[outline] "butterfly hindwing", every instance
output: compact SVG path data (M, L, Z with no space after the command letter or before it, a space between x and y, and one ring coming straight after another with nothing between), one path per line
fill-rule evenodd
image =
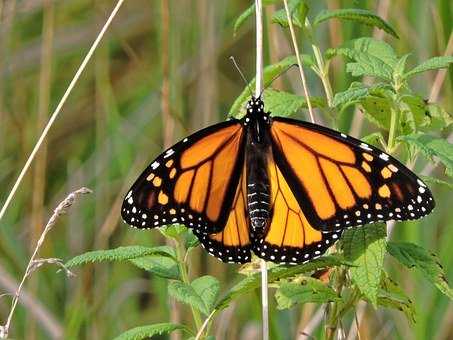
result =
M271 196L271 217L266 232L260 237L253 237L253 251L260 257L268 261L294 264L306 262L321 255L338 240L341 235L341 231L337 232L322 232L313 228L308 221L297 200L293 192L293 188L289 185L277 164L273 161L273 157L269 154L268 168Z
M307 219L315 229L326 231L340 230L346 227L387 220L396 220L417 219L430 213L434 207L434 201L428 188L419 178L397 160L376 148L354 138L327 128L306 122L285 118L275 117L272 123L271 132L275 161L290 185Z
M196 228L199 233L209 233L221 231L226 224L243 168L244 158L244 146L245 140L242 125L236 120L230 120L201 130L178 143L164 152L151 163L140 176L125 197L122 208L122 216L125 222L138 228L151 228L174 223L182 223L189 227Z
M212 234L204 234L197 229L193 229L194 234L198 237L203 247L212 255L224 262L245 263L250 261L251 257L251 242L249 232L249 222L246 203L246 196L245 169L238 184L235 195L228 217L226 224L223 230Z

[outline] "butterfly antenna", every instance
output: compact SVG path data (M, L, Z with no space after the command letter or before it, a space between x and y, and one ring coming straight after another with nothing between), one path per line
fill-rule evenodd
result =
M245 84L249 90L251 96L253 97L253 93L250 87L249 83L239 67L234 57L232 56L230 56L230 59L233 63L235 67L239 73Z
M272 78L268 85L263 88L260 94L260 97L267 88L272 85L273 82L282 75L284 74L290 69L295 66L298 67L298 65L297 63L289 65L285 70L284 70Z

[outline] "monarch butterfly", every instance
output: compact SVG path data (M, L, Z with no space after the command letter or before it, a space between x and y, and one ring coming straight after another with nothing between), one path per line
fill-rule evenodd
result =
M376 148L347 135L315 124L282 117L271 117L269 112L265 112L262 97L252 97L246 105L247 113L241 120L234 119L207 127L182 140L157 157L138 178L124 199L121 213L125 222L137 228L152 228L179 222L190 228L210 254L225 262L243 263L250 261L252 251L261 258L274 262L294 264L308 261L321 255L338 239L345 228L380 221L416 219L429 214L435 206L433 198L425 183L397 160Z

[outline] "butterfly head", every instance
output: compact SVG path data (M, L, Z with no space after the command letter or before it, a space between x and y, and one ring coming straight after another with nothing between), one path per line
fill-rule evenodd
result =
M269 113L265 112L264 109L264 104L263 100L259 97L252 96L250 100L247 103L246 107L247 113L245 119L245 124L249 123L251 121L261 121L268 122L269 120Z

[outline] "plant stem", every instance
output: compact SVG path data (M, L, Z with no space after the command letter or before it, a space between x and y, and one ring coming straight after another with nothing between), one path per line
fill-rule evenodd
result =
M309 111L310 119L312 123L315 123L315 119L310 98L307 84L300 57L299 49L295 32L293 25L290 11L288 5L287 0L284 1L285 10L290 30L293 45L296 56L297 61L301 79L304 91L305 98L306 98Z
M178 266L180 271L182 280L185 284L190 285L190 282L187 269L185 260L185 256L186 250L183 244L183 240L181 239L177 239L176 242L176 253L178 262ZM191 306L191 309L193 317L197 330L200 330L202 326L202 322L200 314L196 309Z
M0 220L2 219L19 186L26 174L31 164L44 141L49 131L56 119L59 115L64 104L75 86L90 60L108 28L119 10L124 0L118 0L118 1L110 15L82 62L66 90L59 102L56 108L35 145L11 190L7 197L7 198L0 211Z
M32 274L38 253L42 246L48 234L56 223L59 217L67 212L67 211L73 204L80 195L91 193L91 190L86 188L82 188L71 193L58 205L53 214L47 223L35 246L34 250L31 256L21 281L14 295L9 313L6 321L4 325L0 325L1 333L1 338L8 338L9 330L14 313L17 306L22 289L27 279Z
M386 152L390 154L394 153L395 145L395 139L396 135L397 123L399 115L398 108L396 108L392 106L391 111L391 116L389 133Z
M255 0L256 33L256 78L255 97L259 97L262 91L263 85L263 39L262 8L262 0ZM269 340L269 328L268 295L267 265L265 260L261 259L260 263L261 273L261 285L262 307L262 340Z
M307 17L305 20L305 25L308 37L309 37L314 54L318 69L318 74L322 82L326 96L329 108L333 107L333 92L331 84L328 76L329 70L328 65L325 61L322 53L316 42L315 38L313 37L313 33L311 23Z
M342 310L339 310L339 306L336 302L331 304L330 308L328 308L328 314L326 318L326 339L330 340L333 339L336 331L339 320L339 315L341 315ZM335 290L338 296L341 296L342 291L346 278L347 268L340 268L336 269L335 282Z
M255 97L258 97L261 93L263 86L263 37L262 14L262 0L255 0L256 24L256 68Z

